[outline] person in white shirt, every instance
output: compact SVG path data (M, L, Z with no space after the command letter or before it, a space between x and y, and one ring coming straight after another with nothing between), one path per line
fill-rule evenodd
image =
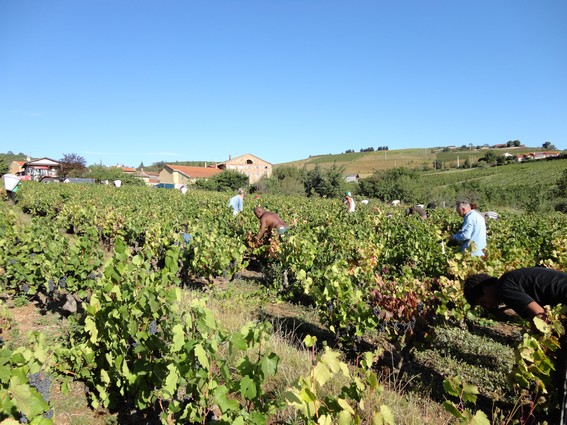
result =
M351 192L345 192L345 198L344 202L346 206L347 212L352 213L356 212L355 211L355 202L352 196Z
M237 194L230 199L228 205L229 207L233 209L233 215L235 216L239 214L243 209L244 190L240 189L239 189Z

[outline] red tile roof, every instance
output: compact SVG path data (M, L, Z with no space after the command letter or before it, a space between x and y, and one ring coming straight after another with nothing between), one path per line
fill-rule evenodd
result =
M207 167L185 166L171 164L167 164L166 167L179 172L191 178L209 178L223 171L223 170L219 169L215 167Z

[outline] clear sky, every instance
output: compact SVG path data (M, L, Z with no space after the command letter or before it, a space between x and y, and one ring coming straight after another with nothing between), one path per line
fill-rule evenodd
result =
M315 155L382 146L396 149L470 144L495 144L517 139L528 146L540 146L546 141L567 150L567 0L109 0L0 0L0 151L57 159L68 153L78 153L90 163L135 166L161 161L222 161L248 152L275 164Z

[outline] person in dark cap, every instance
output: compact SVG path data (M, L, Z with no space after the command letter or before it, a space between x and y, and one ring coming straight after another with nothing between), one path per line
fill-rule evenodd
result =
M488 311L493 311L503 304L507 307L513 309L519 316L531 320L536 317L546 320L545 306L567 305L567 273L551 269L539 267L530 267L509 271L498 278L485 274L474 274L465 279L463 291L465 298L470 305L479 305ZM559 412L554 413L557 417L551 422L563 425L567 424L567 339L564 334L560 341L561 346L557 355L553 380L559 392L558 399L561 403Z

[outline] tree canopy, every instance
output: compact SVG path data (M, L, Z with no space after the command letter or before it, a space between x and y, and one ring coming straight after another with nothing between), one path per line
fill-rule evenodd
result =
M252 189L256 192L289 195L304 195L305 191L302 179L302 174L299 169L291 166L284 166L273 169L271 177L265 177L253 185Z
M9 169L9 165L3 155L1 156L0 157L0 175L3 175L7 173Z
M88 172L86 159L81 156L75 153L70 153L68 154L64 154L62 159L58 160L61 164L61 177L84 177Z
M403 167L384 170L377 170L369 177L359 181L359 193L365 196L377 198L385 202L390 202L394 200L401 200L405 202L413 202L417 201L418 194L419 176L419 172Z
M91 165L89 168L88 177L96 179L97 183L106 180L110 182L117 180L121 180L123 185L131 185L142 186L146 184L142 179L135 177L131 174L125 173L119 168L115 167L107 167L103 165Z
M303 177L302 178L306 195L309 197L317 194L321 197L340 197L346 184L344 178L344 167L334 164L330 167L325 169L320 168L318 165L313 169L309 171L304 169L302 172Z
M241 188L248 187L249 181L248 176L237 171L231 170L226 170L206 180L200 180L196 182L196 187L203 189L217 191L235 191Z

